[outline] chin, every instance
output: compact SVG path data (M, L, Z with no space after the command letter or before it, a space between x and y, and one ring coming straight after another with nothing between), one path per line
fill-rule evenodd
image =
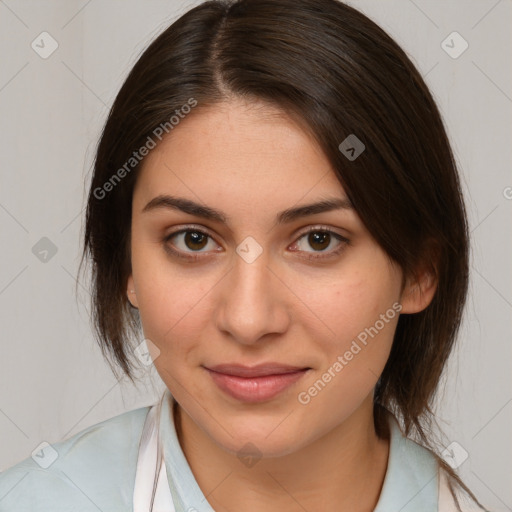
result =
M261 420L256 422L245 419L239 422L235 421L230 422L230 428L225 431L221 428L216 430L216 433L212 436L218 446L224 450L240 458L246 455L251 455L253 452L256 457L272 458L284 456L294 452L301 448L307 442L304 437L299 428L294 428L291 424L279 426L280 421L273 420ZM298 436L297 440L294 436Z

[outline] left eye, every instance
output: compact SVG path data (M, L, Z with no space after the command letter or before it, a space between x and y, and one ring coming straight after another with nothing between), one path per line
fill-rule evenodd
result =
M315 229L301 235L298 240L294 243L293 247L297 247L299 250L307 252L329 252L328 250L332 243L337 241L336 246L341 245L346 239L340 235L331 231ZM315 250L313 251L307 251L305 247L301 243L304 239L309 246Z

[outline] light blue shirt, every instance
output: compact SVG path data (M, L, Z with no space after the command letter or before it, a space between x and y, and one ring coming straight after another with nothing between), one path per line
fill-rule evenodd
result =
M150 406L127 412L87 428L67 440L59 442L24 460L0 474L0 512L74 512L116 512L133 510L133 494L140 439L145 420ZM387 470L381 493L375 512L438 512L438 467L436 459L429 451L402 435L398 423L390 414L390 449ZM160 425L160 433L170 491L177 511L193 507L198 512L214 512L197 483L179 443L173 420L172 407L173 398L170 392L165 390Z

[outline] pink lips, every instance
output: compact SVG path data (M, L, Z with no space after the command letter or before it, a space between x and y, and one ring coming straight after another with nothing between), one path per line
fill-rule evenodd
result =
M220 389L234 398L246 402L254 403L269 400L277 395L303 377L310 368L292 366L275 363L266 363L251 367L239 365L227 364L213 366L205 368Z

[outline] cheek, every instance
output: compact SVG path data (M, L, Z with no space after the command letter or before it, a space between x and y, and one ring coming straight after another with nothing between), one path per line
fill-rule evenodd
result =
M172 280L161 280L144 289L144 296L139 302L139 310L145 335L149 338L163 351L170 351L183 350L196 340L200 339L200 334L204 328L204 323L209 317L206 310L208 302L204 298L206 291L199 287L191 287L187 284Z
M149 339L160 349L162 353L186 347L189 340L197 339L202 327L201 317L207 317L205 310L209 287L205 280L195 275L191 269L182 269L175 264L171 264L164 250L156 247L139 245L132 255L132 269L134 278L137 284L137 296L139 312L145 337ZM172 342L179 339L179 343Z
M297 295L305 297L304 304L315 316L321 323L326 334L330 335L331 339L343 341L356 335L364 328L374 323L393 303L393 294L388 283L374 278L368 273L347 270L337 278L331 276L330 280L320 284L317 280L314 287L312 281L302 280L302 286Z
M322 319L336 335L316 337L319 348L323 353L322 365L301 390L302 394L298 398L300 404L310 404L318 410L328 410L329 421L336 422L352 413L372 391L388 360L399 315L399 311L393 308L393 298L391 293L385 292L380 287L374 288L365 280L354 281L354 289L344 285L341 290L334 290L331 296L333 300L324 304Z
M329 285L321 287L313 287L307 282L302 293L308 298L307 306L314 312L321 322L312 317L309 327L310 334L324 354L324 369L329 369L341 358L342 372L339 365L330 371L345 377L336 380L349 382L354 386L370 385L381 372L389 356L399 315L397 299L399 289L393 272L382 262L378 265L362 265L363 257L358 266L354 266L336 280L331 278ZM380 269L372 272L371 268Z

